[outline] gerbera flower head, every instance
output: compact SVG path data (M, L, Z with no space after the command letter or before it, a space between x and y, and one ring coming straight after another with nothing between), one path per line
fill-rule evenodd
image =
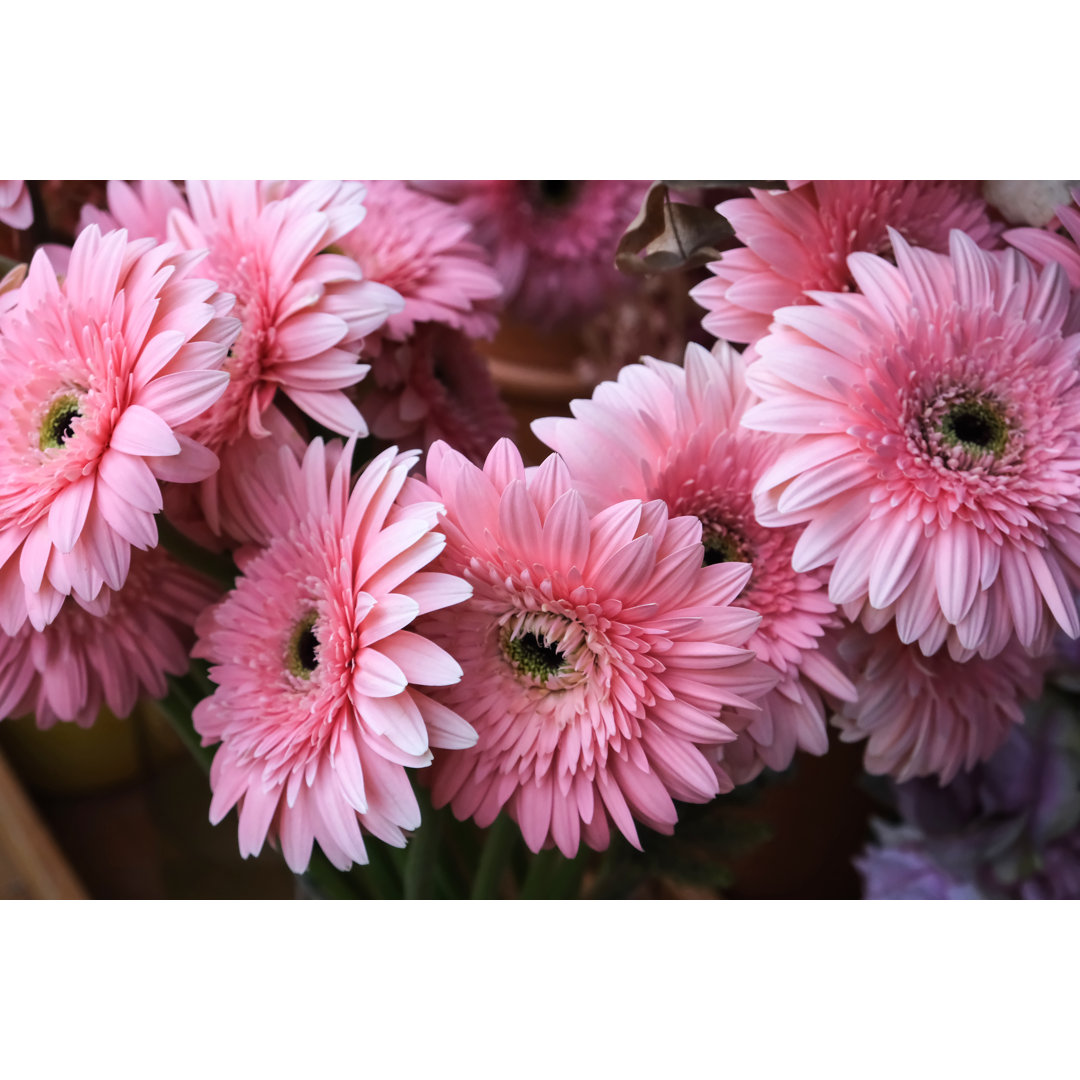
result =
M468 598L470 587L458 577L425 569L446 542L435 528L438 504L401 505L395 500L417 453L398 454L394 447L377 456L348 490L353 449L315 439L299 462L287 448L281 448L276 467L249 476L263 547L240 553L242 573L233 591L199 620L196 654L209 660L216 691L196 706L193 720L206 745L220 742L211 771L211 821L217 823L239 802L239 842L242 855L257 854L267 837L279 843L289 866L298 873L307 868L314 840L339 869L368 861L361 829L390 844L404 847L404 832L420 825L420 812L405 769L431 764L431 747L466 747L476 739L469 724L418 688L456 682L462 671L450 654L407 627L421 615Z
M0 222L14 229L26 229L33 223L33 209L30 194L24 180L0 180Z
M106 614L93 616L71 598L65 600L53 622L40 633L26 624L12 636L0 635L0 718L34 713L38 727L47 728L61 720L87 727L93 723L104 703L118 717L127 717L143 694L159 699L167 693L166 675L182 675L190 664L188 651L194 639L193 626L200 612L217 597L217 590L201 576L176 562L161 549L133 552L130 569L122 589L113 594Z
M1046 662L1029 656L1014 638L990 661L976 655L963 662L955 661L944 647L928 658L916 645L901 643L893 627L888 626L871 635L861 627L850 627L839 647L854 678L858 698L843 704L834 719L844 742L866 741L865 766L870 773L889 775L900 781L931 775L939 777L942 784L990 757L1007 739L1014 725L1024 722L1023 705L1040 694Z
M824 572L797 573L791 569L791 557L800 529L767 529L755 519L752 493L757 480L776 458L781 438L740 428L740 418L754 399L745 386L745 362L729 345L720 342L712 354L697 344L687 345L683 367L646 357L643 364L623 368L616 381L600 384L590 399L571 403L575 419L549 418L533 422L534 433L559 454L594 509L621 498L662 499L671 515L691 515L701 520L705 563L749 563L753 568L748 585L731 603L760 613L763 619L746 646L779 673L780 683L750 711L734 710L724 718L741 736L720 749L737 784L752 778L765 765L780 771L789 765L797 747L818 755L826 751L828 743L821 689L844 699L854 696L852 684L818 648L825 631L841 623L827 597Z
M649 182L637 181L491 181L429 182L422 187L459 203L462 212L474 223L476 239L491 252L511 314L524 321L549 326L588 316L599 310L615 294L629 287L633 281L615 269L614 260L619 239L638 212Z
M398 342L408 339L417 323L433 321L460 330L469 337L492 337L497 327L496 303L503 289L485 250L469 238L473 227L458 207L394 180L367 182L364 204L367 211L364 221L337 241L337 247L357 261L366 277L394 289L404 300L404 308L390 315L386 323L365 341L365 356L374 355L383 336Z
M217 451L237 441L246 432L258 438L269 434L262 420L279 389L302 413L341 434L367 434L364 420L343 391L364 377L369 368L357 362L364 335L382 325L390 313L401 309L402 300L388 287L365 279L355 260L329 250L364 218L363 185L331 181L307 181L285 194L283 185L266 182L189 182L186 187L189 211L172 210L168 217L168 234L189 249L207 252L199 269L236 296L236 314L243 328L226 362L230 385L216 406L193 425L190 432Z
M476 462L481 462L498 439L512 434L516 426L492 379L488 367L463 332L434 322L419 325L405 343L385 342L378 355L372 358L372 376L361 386L358 400L375 436L403 447L425 449L440 438Z
M1057 265L1038 273L1019 252L985 252L963 233L953 232L949 256L910 248L896 232L891 233L897 267L871 254L851 255L848 264L862 294L813 293L818 306L780 309L773 331L758 343L761 358L747 369L747 383L764 399L742 418L745 426L797 436L758 483L758 519L772 527L809 522L793 551L793 565L799 572L832 564L828 594L853 620L862 614L872 632L894 616L900 638L932 656L945 641L958 660L976 650L988 658L1003 650L1014 632L1031 653L1045 651L1056 623L1073 638L1080 630L1072 589L1080 579L1080 385L1077 368L1080 335L1062 335L1070 289Z
M950 230L961 229L982 247L994 247L1002 226L992 223L976 182L938 181L812 181L787 192L751 191L751 197L725 201L716 209L729 220L744 247L732 249L708 267L713 276L691 290L691 296L708 311L702 326L724 340L753 343L768 331L774 311L785 306L810 303L808 290L847 291L855 286L846 258L854 252L890 254L890 227L911 244L941 252L948 250Z
M439 701L468 719L479 735L477 746L440 757L433 774L433 802L487 827L505 806L533 852L553 843L569 858L582 842L601 850L609 843L609 820L634 846L640 846L634 819L668 833L678 817L672 799L703 803L733 785L725 773L713 771L711 748L735 738L720 709L750 706L776 678L744 647L760 620L756 613L731 605L750 575L748 564L702 566L701 525L694 517L669 517L662 501L623 500L591 514L557 454L527 473L512 442L501 440L480 469L441 442L429 450L426 483L411 482L405 497L444 502L447 549L439 565L473 584L473 598L453 610L428 616L419 626L434 641L453 646L465 672L461 683L438 692Z
M28 616L39 631L55 617L66 595L73 594L84 604L108 601L101 588L120 589L127 575L132 546L145 549L158 543L154 515L163 507L159 481L197 482L217 469L216 455L182 430L223 396L229 376L220 369L240 325L227 315L233 300L192 270L199 258L149 239L129 242L123 230L103 235L92 226L77 237L66 276L60 281L44 252L36 254L13 305L0 320L0 624L13 635Z

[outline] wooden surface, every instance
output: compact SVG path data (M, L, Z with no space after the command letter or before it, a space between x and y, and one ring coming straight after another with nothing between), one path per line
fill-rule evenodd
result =
M35 810L4 757L0 754L0 899L87 899L85 891Z

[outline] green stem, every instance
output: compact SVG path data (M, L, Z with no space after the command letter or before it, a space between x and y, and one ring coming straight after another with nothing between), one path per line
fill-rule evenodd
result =
M565 871L567 860L557 848L542 850L534 856L519 894L519 899L525 900L536 899L555 899L560 898L553 887L555 879L560 870Z
M204 695L198 693L190 674L182 677L169 677L170 694L159 704L175 732L208 776L214 752L209 748L202 745L200 737L193 726L192 713L195 706Z
M518 834L516 825L505 812L498 816L488 831L488 835L483 847L471 890L471 899L499 899L499 885L509 862L509 857L517 841Z
M340 900L363 899L364 895L357 889L356 884L350 876L340 871L332 865L321 850L316 846L313 850L307 871L301 876L311 889L323 899Z
M437 863L443 824L442 817L433 810L427 792L420 788L417 794L422 816L421 826L410 839L407 851L403 877L404 899L422 899L429 894L434 870Z

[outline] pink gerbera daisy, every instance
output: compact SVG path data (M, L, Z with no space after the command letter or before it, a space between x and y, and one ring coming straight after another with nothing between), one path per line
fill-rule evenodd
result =
M181 675L189 668L188 650L194 638L193 625L200 612L217 597L217 591L203 577L178 564L160 549L134 552L123 589L113 594L106 615L92 616L71 599L65 601L53 622L40 633L25 625L12 636L0 635L0 718L34 713L38 726L48 728L58 721L72 721L86 728L96 719L103 703L118 717L127 717L142 694L161 699L167 692L166 675Z
M191 271L197 257L147 239L129 243L123 230L102 236L93 226L76 239L66 276L60 282L46 255L39 251L0 326L0 624L13 635L28 617L39 631L54 618L67 594L87 605L98 599L104 585L119 590L127 576L131 547L150 548L158 542L154 516L163 506L158 481L200 482L217 468L217 458L198 441L179 431L223 396L229 376L220 369L240 324L225 316L233 302Z
M890 235L898 266L866 253L850 256L849 266L862 295L814 293L818 306L781 309L774 330L757 344L762 357L748 369L747 382L764 400L743 417L747 427L799 435L758 482L757 509L760 520L773 527L809 522L792 555L799 572L831 564L830 597L874 631L894 617L902 642L918 641L925 655L936 653L946 639L957 660L977 649L985 658L999 654L1015 631L1025 649L1042 652L1056 623L1074 638L1080 630L1072 589L1080 580L1080 335L1062 336L1070 288L1056 264L1039 274L1019 252L986 253L963 233L953 232L949 257L910 248L895 231Z
M512 314L525 321L550 325L594 314L615 294L633 282L614 268L618 240L637 214L650 183L641 181L489 181L429 182L420 186L459 203L464 214L474 223L477 238L492 254Z
M200 269L237 297L236 312L242 323L241 334L225 366L231 377L228 390L216 406L193 426L191 432L215 449L231 445L246 433L259 438L268 434L262 420L279 389L299 410L330 429L345 434L366 434L366 424L343 390L359 381L369 369L357 362L364 335L382 325L390 313L401 309L401 297L381 284L364 280L359 266L347 256L326 251L364 219L363 186L333 181L303 183L281 198L280 187L269 183L191 181L186 185L190 212L171 211L168 220L169 235L190 249L208 251Z
M1023 723L1023 702L1040 696L1045 661L1033 659L1014 638L990 661L977 656L960 663L943 649L928 658L916 646L902 643L891 626L871 635L860 627L851 627L840 645L841 652L855 676L857 701L844 704L834 719L846 743L866 740L865 769L874 774L889 774L899 781L936 774L944 786L960 771L970 771L978 762L987 760L1006 740L1014 724Z
M365 355L374 355L382 335L398 342L409 338L416 323L434 321L458 329L470 337L492 337L498 325L494 302L503 290L484 249L468 238L473 226L459 208L394 180L367 182L364 204L368 212L362 224L342 237L336 245L360 265L366 277L394 289L403 299L405 308L390 315L385 325L365 342Z
M378 356L372 358L372 375L361 388L360 402L374 436L399 445L425 450L440 438L475 462L481 462L499 437L512 435L516 424L498 393L485 362L462 332L436 323L420 325L404 343L385 342Z
M14 229L26 229L33 223L33 211L30 194L24 180L0 180L0 222Z
M846 256L855 252L890 253L889 226L914 245L941 252L948 249L950 229L964 230L979 246L994 247L1001 227L991 222L976 182L942 181L812 181L787 192L752 191L752 197L729 200L716 209L729 220L743 246L730 251L708 267L714 276L691 290L692 297L709 312L703 319L704 328L725 340L753 343L767 332L774 311L785 306L809 303L808 290L845 291L854 287Z
M439 758L433 777L433 802L487 827L506 806L533 852L553 843L570 858L583 840L595 850L609 845L609 818L631 843L640 847L634 819L668 833L678 818L672 799L703 803L733 784L709 762L714 747L735 738L720 709L747 707L776 681L744 646L760 620L756 613L730 605L750 576L746 564L702 566L701 525L694 517L669 518L662 502L621 501L591 515L557 454L527 474L514 444L502 439L480 469L441 442L429 450L426 484L411 480L406 498L442 500L448 545L440 566L472 583L473 599L418 624L431 639L454 648L465 672L461 683L438 692L439 700L468 719L479 734L477 745Z
M420 615L467 599L471 588L458 577L425 569L446 542L434 528L439 507L431 502L402 507L395 500L416 455L387 450L370 463L349 493L352 447L315 439L300 462L283 447L275 468L251 475L252 506L264 548L241 553L242 574L232 592L200 619L196 654L209 660L216 691L197 705L193 720L206 745L222 742L213 761L211 821L217 824L238 801L240 854L257 854L268 836L279 842L288 864L296 873L307 868L314 840L341 869L368 861L360 827L391 845L405 846L404 833L420 825L420 812L405 768L430 765L432 747L466 747L476 736L467 723L416 687L446 685L460 679L461 669L449 653L406 627Z
M789 765L797 747L815 754L825 753L828 743L821 689L846 700L855 694L850 682L818 648L825 630L841 624L826 594L825 572L795 573L790 560L800 529L769 529L756 522L752 494L755 483L776 458L782 443L780 437L741 429L739 419L754 399L745 388L743 359L724 342L712 354L696 344L686 347L685 368L648 358L621 371L617 381L599 385L591 401L577 400L570 405L576 419L549 418L532 423L535 434L560 454L594 510L621 498L662 499L672 515L693 515L702 521L705 564L736 562L753 564L750 582L731 603L761 613L762 622L746 645L779 673L779 685L759 702L759 712L734 711L724 717L741 738L722 747L723 759L737 784L752 778L765 765L780 771Z

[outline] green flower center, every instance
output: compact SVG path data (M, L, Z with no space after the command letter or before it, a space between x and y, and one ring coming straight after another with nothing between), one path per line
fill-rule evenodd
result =
M563 654L556 645L547 643L535 633L529 632L516 638L506 637L502 643L502 649L505 657L515 670L527 674L539 682L543 682L560 671L564 665Z
M962 401L951 407L942 419L940 431L943 443L950 446L960 446L972 453L990 453L998 456L1005 450L1009 439L1009 426L998 404L992 400L983 398Z
M315 612L311 612L295 626L290 637L287 652L287 669L295 676L308 680L319 664L318 653L319 642L313 628L317 617Z
M75 419L81 416L79 397L72 392L61 396L54 401L45 417L40 432L39 444L41 449L58 448L74 435L73 423Z
M752 562L745 540L736 530L713 520L702 519L704 552L703 565L708 566L719 563L734 562Z

